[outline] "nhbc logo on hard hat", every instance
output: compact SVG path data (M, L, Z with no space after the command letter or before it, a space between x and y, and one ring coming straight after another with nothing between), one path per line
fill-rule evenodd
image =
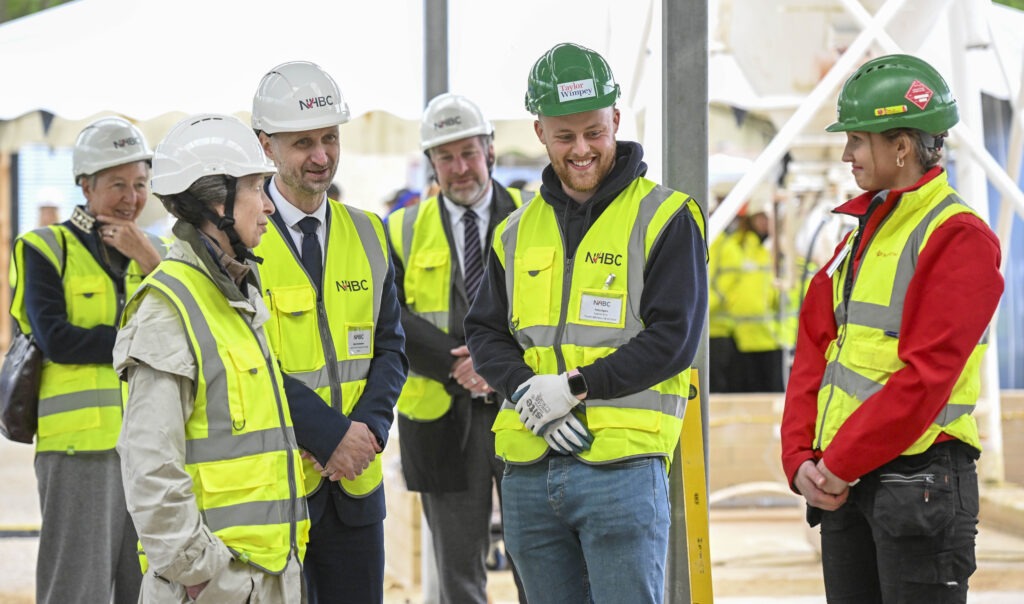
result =
M453 117L448 117L434 123L434 130L442 130L447 127L461 125L461 116L451 116Z
M136 146L142 144L138 137L128 137L112 141L113 147L116 149L123 148L127 146Z
M332 96L331 94L326 96L313 97L304 100L300 98L299 103L300 111L313 108L314 107L326 107L334 104Z
M596 97L597 93L594 84L593 79L585 79L571 82L558 84L559 102L563 102Z

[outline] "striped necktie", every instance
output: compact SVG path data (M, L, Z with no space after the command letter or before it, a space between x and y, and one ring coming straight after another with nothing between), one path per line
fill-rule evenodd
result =
M464 229L463 277L468 299L472 304L482 279L484 271L480 235L477 221L478 215L471 209L467 209L462 218L462 222Z

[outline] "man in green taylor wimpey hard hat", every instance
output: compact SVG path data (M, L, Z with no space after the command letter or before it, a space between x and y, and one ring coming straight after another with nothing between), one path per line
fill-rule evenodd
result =
M621 114L615 105L620 93L608 62L596 51L566 42L549 49L535 64L527 79L526 108L537 116L534 130L550 157L537 195L497 227L484 282L464 324L476 371L505 399L494 424L496 454L508 464L502 487L506 549L519 569L530 604L577 602L662 602L669 527L667 474L680 433L683 409L690 389L690 367L697 350L707 306L706 252L703 215L694 199L648 180L641 145L616 139Z
M825 591L829 602L901 602L966 603L969 578L976 568L975 541L979 499L976 464L981 448L978 426L972 414L978 399L988 328L1003 291L999 241L983 219L950 186L941 163L943 139L958 120L957 106L944 79L927 61L897 53L868 60L847 81L838 98L838 120L826 130L847 133L843 157L863 193L833 210L856 219L858 227L836 246L835 256L811 281L801 309L798 336L781 426L782 464L790 486L806 500L809 524L820 527Z

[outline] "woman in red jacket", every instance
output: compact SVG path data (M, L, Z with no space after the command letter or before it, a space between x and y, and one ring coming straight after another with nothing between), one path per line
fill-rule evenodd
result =
M978 507L978 483L975 461L981 452L977 426L971 414L979 394L981 366L991 320L1003 290L998 239L987 225L950 187L940 161L947 130L959 121L957 108L945 80L928 64L909 55L888 55L868 61L846 82L838 100L839 119L826 130L848 134L843 156L864 193L834 210L858 218L859 224L837 248L834 258L813 278L801 312L797 346L782 423L782 462L792 488L806 498L809 524L821 526L824 577L828 602L965 602L969 578L975 568L975 541Z

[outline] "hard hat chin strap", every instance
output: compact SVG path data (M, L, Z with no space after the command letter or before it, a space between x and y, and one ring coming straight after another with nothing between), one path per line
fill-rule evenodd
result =
M235 221L233 214L236 194L236 188L237 178L227 177L226 182L227 192L224 204L224 215L219 215L208 208L204 208L204 213L216 227L227 235L236 260L243 263L247 258L261 265L263 259L254 255L251 250L246 247L234 227Z

